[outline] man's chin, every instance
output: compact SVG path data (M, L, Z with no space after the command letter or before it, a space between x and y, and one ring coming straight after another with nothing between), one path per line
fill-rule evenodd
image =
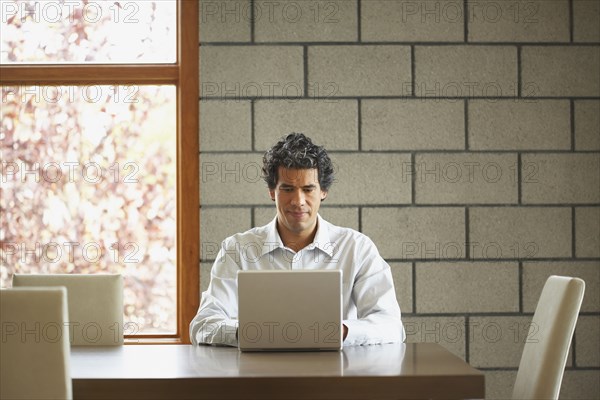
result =
M289 230L296 234L300 234L304 232L308 229L308 224L306 223L296 223L289 224Z
M305 221L289 221L288 224L288 229L292 232L296 234L301 234L311 230L312 227L314 227L314 224L310 223L312 222L307 220Z

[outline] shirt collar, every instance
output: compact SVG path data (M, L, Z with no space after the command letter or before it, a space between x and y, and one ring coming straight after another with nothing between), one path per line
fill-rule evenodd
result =
M310 249L317 248L332 257L335 247L331 243L329 229L329 223L325 221L318 213L317 218L317 230L313 242L306 247L306 249ZM262 256L278 248L285 248L283 243L277 230L277 216L267 225L267 235L262 247L261 256Z
M285 248L280 237L276 227L277 221L277 216L267 225L267 234L264 242L262 247L261 256L269 253L277 248Z

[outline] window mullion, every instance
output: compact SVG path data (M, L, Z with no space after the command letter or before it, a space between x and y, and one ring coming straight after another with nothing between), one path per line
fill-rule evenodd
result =
M66 65L5 65L0 68L0 85L71 85L106 84L177 84L179 79L179 66L175 64L163 65L158 64L146 65Z

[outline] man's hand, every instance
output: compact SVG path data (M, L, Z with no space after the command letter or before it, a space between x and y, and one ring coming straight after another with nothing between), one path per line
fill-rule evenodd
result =
M346 325L343 325L343 340L345 340L345 337L346 339L348 333L348 329Z

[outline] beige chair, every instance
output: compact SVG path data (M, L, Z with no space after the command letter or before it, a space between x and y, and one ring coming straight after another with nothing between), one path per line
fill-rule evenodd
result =
M36 286L65 286L68 294L68 305L70 326L69 337L72 345L122 345L124 340L123 327L123 277L118 274L17 274L13 275L13 287Z
M530 334L524 348L518 371L513 393L513 399L525 400L532 399L558 399L561 383L570 345L584 294L585 284L583 280L576 278L557 276L550 276L544 286L533 317Z
M64 287L53 287L49 288L21 288L0 290L0 399L72 399L72 388L70 374L70 347L65 328L68 321L67 304L67 293Z

